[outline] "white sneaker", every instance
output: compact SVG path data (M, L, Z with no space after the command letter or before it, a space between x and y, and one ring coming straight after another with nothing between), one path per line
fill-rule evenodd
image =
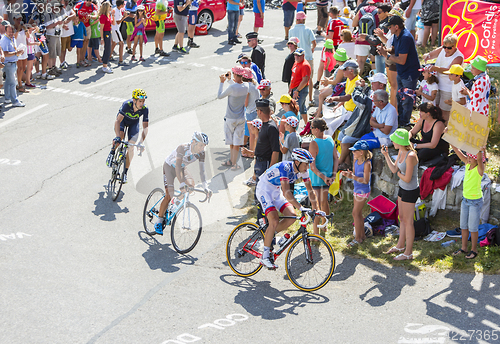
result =
M41 75L41 79L50 80L56 79L55 78L55 76L54 75L50 75L46 73Z
M102 67L102 71L105 73L111 74L112 72L113 74L113 70L109 67Z
M244 185L250 186L254 186L256 185L256 181L252 178L254 177L250 177L247 181L243 182Z
M25 104L20 101L17 102L12 104L13 107L25 107Z
M12 101L8 99L6 99L5 98L4 103L8 104L12 103Z
M36 79L40 79L42 75L42 73L40 72L36 72L34 75L34 76Z
M278 268L278 266L272 263L269 258L265 258L260 260L260 264L269 269L273 269L273 270Z

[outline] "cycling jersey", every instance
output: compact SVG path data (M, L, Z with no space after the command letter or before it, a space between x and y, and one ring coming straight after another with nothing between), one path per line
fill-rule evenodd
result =
M283 161L273 165L264 172L259 178L259 183L262 182L270 188L279 188L281 185L281 181L284 180L288 183L294 183L297 179L302 178L305 182L309 180L309 172L299 173L294 172L293 161Z
M143 116L143 122L148 122L149 120L148 115L150 110L145 105L140 109L134 112L133 99L129 99L123 103L118 113L124 116L123 122L125 126L130 126L138 123L141 116Z
M175 168L176 164L177 158L181 158L182 160L181 167L183 168L188 165L192 163L196 160L203 162L205 161L205 151L194 155L191 151L191 143L180 144L165 160L165 163Z

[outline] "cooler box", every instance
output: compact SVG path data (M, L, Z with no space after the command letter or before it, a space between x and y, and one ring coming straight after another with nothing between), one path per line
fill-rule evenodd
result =
M208 33L208 26L205 24L196 24L195 31L195 35L207 35Z
M382 218L389 219L397 220L398 218L397 205L389 199L383 196L384 195L379 195L367 203L370 207L372 212L376 211L380 214Z

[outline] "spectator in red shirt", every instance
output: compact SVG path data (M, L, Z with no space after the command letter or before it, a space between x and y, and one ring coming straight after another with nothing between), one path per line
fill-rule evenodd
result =
M341 33L345 27L343 22L338 18L339 10L335 7L331 7L329 11L330 20L327 27L326 39L330 39L333 40L333 44L336 51L338 47L342 42Z
M90 21L90 17L92 13L97 12L97 6L94 5L91 0L85 0L85 1L77 4L74 9L78 16L80 21L84 23L86 30L86 32L83 43L83 48L82 46L83 51L86 51L91 35Z
M112 19L110 14L111 10L111 4L108 2L103 2L99 11L100 19L100 24L101 45L104 45L104 50L102 58L103 64L102 69L104 73L114 73L108 66L108 62L111 54L111 29Z
M297 100L302 118L305 125L307 122L307 110L305 104L306 99L308 95L309 89L309 81L311 74L311 67L309 63L305 60L305 53L304 49L300 48L295 50L294 54L295 62L292 68L292 75L290 85L289 92L294 99Z

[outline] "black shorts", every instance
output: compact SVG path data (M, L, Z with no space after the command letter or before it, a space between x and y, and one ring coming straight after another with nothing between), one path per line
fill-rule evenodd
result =
M404 202L409 203L416 203L417 200L420 196L420 190L417 186L417 188L413 190L406 190L400 187L399 186L398 196L402 198L400 199Z
M426 21L428 22L423 22L424 26L432 26L433 24L437 24L439 23L439 19L434 19L436 20Z

